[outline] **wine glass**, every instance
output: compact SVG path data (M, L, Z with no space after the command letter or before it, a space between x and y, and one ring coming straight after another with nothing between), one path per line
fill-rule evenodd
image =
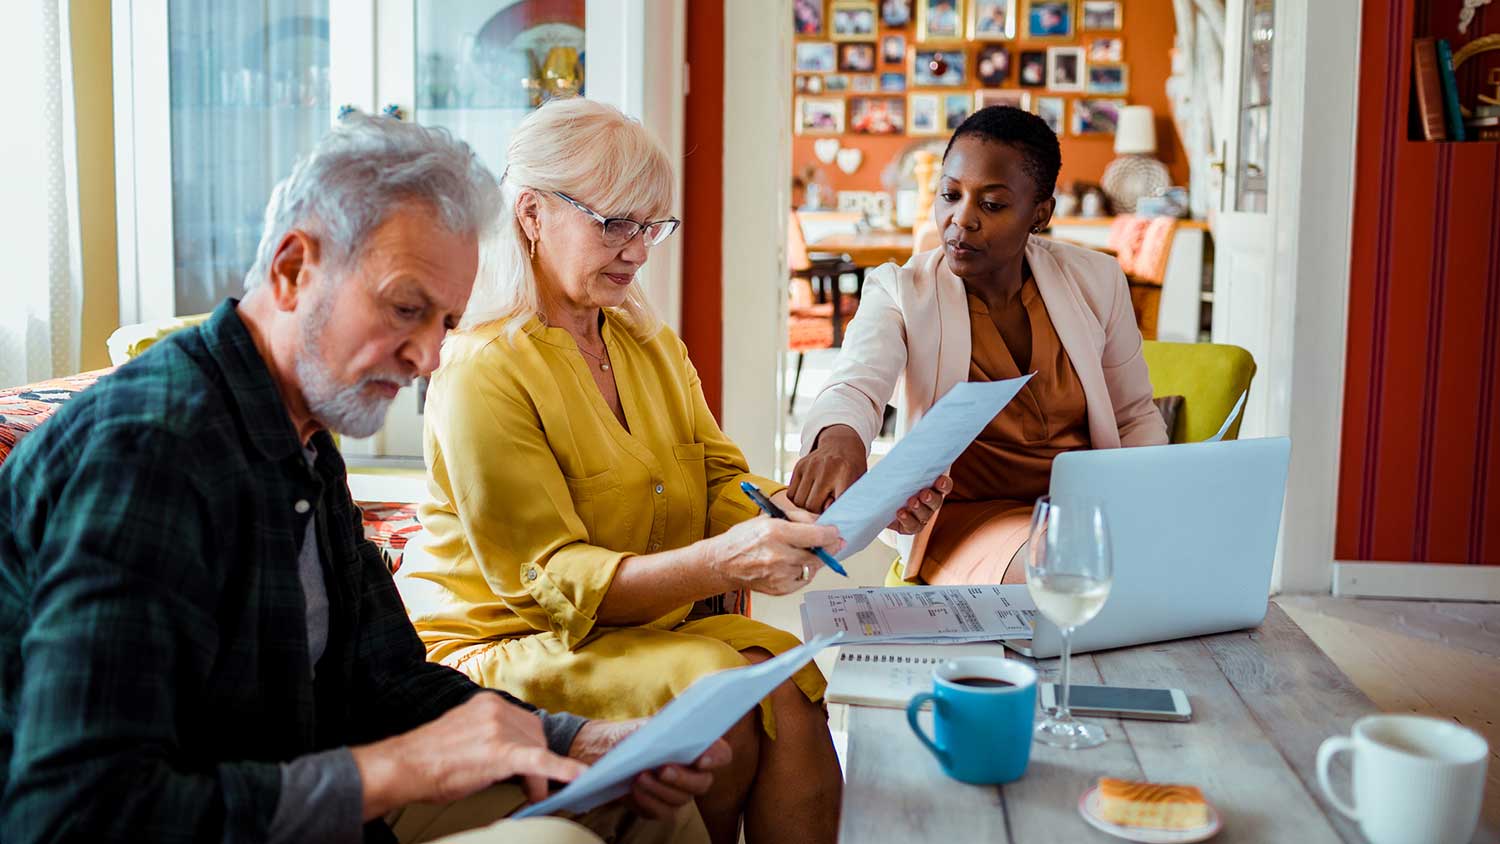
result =
M1094 618L1107 600L1112 582L1112 554L1102 501L1085 497L1042 497L1036 501L1031 523L1026 562L1027 587L1041 614L1059 627L1063 640L1057 710L1034 728L1037 741L1066 750L1098 746L1108 739L1104 728L1075 720L1069 713L1069 667L1072 629Z

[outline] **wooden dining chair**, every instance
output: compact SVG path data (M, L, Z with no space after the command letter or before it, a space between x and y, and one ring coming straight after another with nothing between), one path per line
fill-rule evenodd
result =
M857 308L857 297L841 294L839 287L840 276L858 269L843 255L810 255L797 213L794 209L789 216L787 252L790 273L788 297L788 350L797 354L796 370L788 405L788 416L793 414L806 351L840 347L845 327Z

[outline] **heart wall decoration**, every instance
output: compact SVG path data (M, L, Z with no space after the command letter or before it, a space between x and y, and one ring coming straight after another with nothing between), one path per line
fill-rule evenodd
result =
M833 163L840 150L840 144L838 138L823 138L814 142L814 151L816 156L822 163L826 164Z
M861 166L863 159L863 152L856 148L842 148L837 151L836 160L838 168L847 174L852 174Z

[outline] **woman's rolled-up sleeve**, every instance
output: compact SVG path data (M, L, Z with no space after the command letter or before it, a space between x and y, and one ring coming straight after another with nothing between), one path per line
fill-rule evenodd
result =
M569 486L545 435L536 409L524 391L482 360L459 361L446 372L442 406L429 406L429 421L444 459L433 471L439 483L446 482L466 538L487 583L503 603L535 630L552 632L571 651L593 630L599 607L619 565L630 554L589 544L587 531L575 509Z

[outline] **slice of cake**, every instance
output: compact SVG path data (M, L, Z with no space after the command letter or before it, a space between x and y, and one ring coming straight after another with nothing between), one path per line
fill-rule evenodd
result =
M1208 806L1200 790L1196 786L1138 782L1112 778L1101 778L1098 785L1098 813L1102 820L1122 826L1178 830L1201 827L1208 823Z

